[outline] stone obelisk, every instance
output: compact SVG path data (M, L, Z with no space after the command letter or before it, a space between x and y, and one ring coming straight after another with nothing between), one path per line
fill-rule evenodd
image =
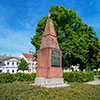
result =
M41 43L40 48L38 51L37 56L37 62L38 62L37 66L37 70L36 74L35 83L37 85L45 86L60 85L64 84L62 73L63 73L62 70L62 54L60 49L59 48L57 40L56 35L54 28L53 23L50 17L51 15L51 13L48 14L48 18L46 24L46 25L42 39Z

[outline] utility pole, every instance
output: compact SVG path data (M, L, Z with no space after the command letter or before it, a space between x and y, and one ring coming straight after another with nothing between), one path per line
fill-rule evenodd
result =
M29 50L30 51L28 52L33 54L33 50L32 46Z
M31 62L32 74L33 72L33 58L31 58ZM33 56L33 51L32 46L29 51L29 54L30 52Z

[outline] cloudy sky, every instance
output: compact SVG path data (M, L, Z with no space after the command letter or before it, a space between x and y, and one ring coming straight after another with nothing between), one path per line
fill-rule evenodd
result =
M100 4L100 0L0 0L0 55L7 54L7 55L11 54L14 55L18 55L23 52L24 53L28 53L30 49L31 48L35 53L35 48L31 43L30 44L31 40L30 38L34 36L32 35L35 35L35 29L39 20L43 18L46 14L47 15L50 8L53 5L63 6L68 9L71 8L77 12L77 15L81 17L83 22L89 25L90 26L94 27L94 31L96 31L98 37L100 38Z

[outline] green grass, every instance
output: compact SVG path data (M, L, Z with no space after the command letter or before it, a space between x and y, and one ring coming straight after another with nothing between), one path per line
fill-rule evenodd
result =
M0 83L0 100L100 100L100 86L88 85L89 84L75 83L71 83L71 86L67 87L57 88L49 88L49 89L41 87L30 85L27 84L31 83L33 82L14 82L12 83Z

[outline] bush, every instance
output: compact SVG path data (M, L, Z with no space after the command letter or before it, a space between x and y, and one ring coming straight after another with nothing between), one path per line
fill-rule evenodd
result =
M0 76L0 83L5 83L17 81L33 81L35 79L36 75L36 73L18 73L14 74L6 73L1 73Z
M85 82L94 80L94 72L69 72L67 73L63 73L64 80L70 82Z
M36 77L36 73L18 73L14 74L6 73L1 73L0 76L0 83L5 83L18 81L22 82L23 81L34 81L35 77ZM70 72L68 73L63 73L64 80L70 82L85 82L94 80L94 72Z
M13 74L7 73L3 73L1 74L0 75L0 83L14 82L12 81L14 81L14 77Z

